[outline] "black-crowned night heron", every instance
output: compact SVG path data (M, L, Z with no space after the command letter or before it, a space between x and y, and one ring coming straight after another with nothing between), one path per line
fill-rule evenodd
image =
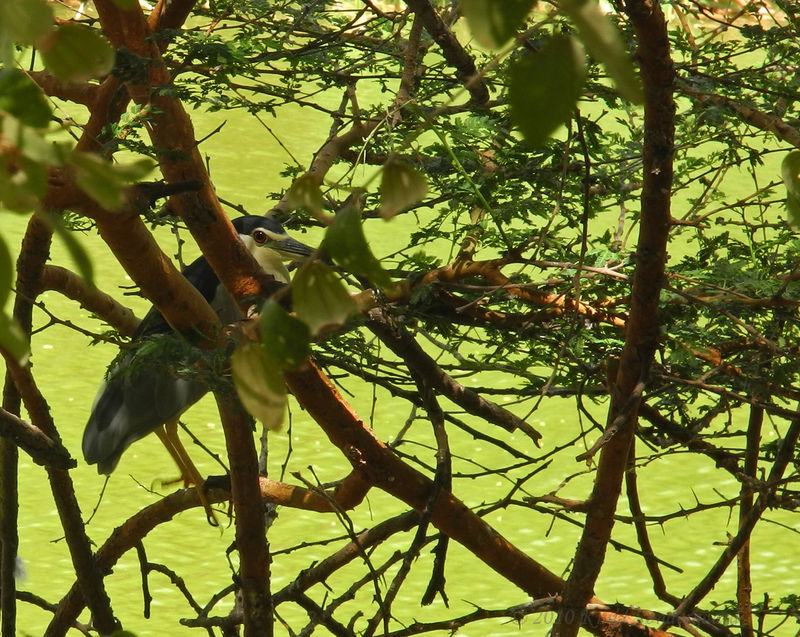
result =
M109 368L105 383L100 389L85 429L82 446L84 457L89 464L97 464L99 474L111 474L126 448L149 433L155 431L180 468L184 482L202 485L202 480L177 437L177 422L182 413L201 398L209 389L208 383L194 378L182 378L166 365L141 365L136 362L136 348L116 360ZM288 283L291 278L283 260L301 260L311 255L312 248L289 237L281 225L275 221L262 216L244 216L231 220L242 241L264 270L279 282ZM238 306L220 283L217 276L204 257L200 257L183 270L184 276L207 300L225 325L242 319ZM152 306L133 336L134 343L172 332L159 310ZM206 510L210 511L201 492Z

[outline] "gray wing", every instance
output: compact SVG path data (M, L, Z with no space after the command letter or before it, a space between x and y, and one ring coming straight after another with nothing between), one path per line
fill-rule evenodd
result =
M84 432L82 447L84 456L88 464L98 464L98 473L109 474L114 470L122 454L129 445L150 433L166 422L176 418L204 395L208 389L204 382L179 378L167 367L159 365L135 369L129 369L134 354L125 355L119 363L110 370L105 385L100 388L97 398Z
M85 429L82 446L85 459L90 464L97 464L99 473L108 474L113 471L126 448L167 422L178 417L208 391L208 383L181 378L164 363L165 359L181 364L190 362L185 349L178 349L160 359L157 355L148 361L148 355L141 356L135 351L127 352L109 368L106 382L100 389ZM183 273L209 302L225 325L241 318L238 308L226 291L218 286L218 279L202 256L187 267ZM160 312L153 306L145 317L133 337L131 341L143 343L160 339L178 339Z

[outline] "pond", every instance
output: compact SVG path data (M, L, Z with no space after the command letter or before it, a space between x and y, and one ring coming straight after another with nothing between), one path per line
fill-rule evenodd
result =
M36 333L32 343L34 373L45 394L64 442L80 465L72 474L85 518L96 509L87 531L98 545L124 520L175 487L161 484L176 477L176 468L154 435L137 442L126 453L107 485L80 457L81 434L106 366L115 353L113 346L90 346L90 338L60 324ZM219 194L257 214L271 207L265 195L289 186L279 173L287 155L259 123L226 113L227 126L202 144ZM44 471L20 454L20 552L25 572L19 587L55 603L72 584L72 569ZM151 533L143 542L149 559L174 569L201 605L229 582L226 550L234 539L233 527L211 528L199 509L184 513ZM736 519L718 509L651 529L656 555L685 569L681 574L665 568L668 589L678 595L688 592L720 553L729 533L735 533ZM177 618L194 616L179 592L162 574L150 575L151 618L142 618L143 601L138 560L132 551L118 563L106 581L118 617L139 637L197 634L197 630L177 626ZM276 478L285 467L286 481L297 483L293 471L312 482L335 480L347 474L348 465L312 421L295 408L289 428L270 435L270 473ZM347 535L337 516L282 509L269 533L273 552L273 589L286 585L302 569L333 552L342 542L323 547L312 543L320 537ZM567 517L557 518L513 505L488 515L486 520L520 548L559 574L567 567L581 529ZM647 513L664 513L719 498L703 480L715 470L707 460L675 455L640 471L641 491ZM471 613L475 607L504 608L527 601L526 596L458 546L451 546L447 568L448 616ZM775 524L758 526L753 547L754 600L769 590L800 590L800 544L777 546L782 533ZM595 593L608 602L633 600L665 611L650 591L652 587L640 557L631 552L611 550ZM524 436L506 438L537 458L575 432L578 413L572 400L550 399L534 415L530 423L545 434L544 449L536 450ZM351 403L384 441L392 439L408 416L405 402L388 399L374 402L370 387L343 381L353 393ZM413 583L397 601L395 611L403 621L432 621L443 616L441 600L425 608L418 606L433 560L425 551L414 566ZM309 158L316 144L314 114L299 110L280 121L282 140L302 162ZM94 261L98 286L120 298L128 281L98 236L90 233L83 240ZM213 452L223 453L223 436L212 401L206 398L182 419ZM458 496L475 508L509 491L518 474L511 471L505 480L497 476L461 480ZM454 430L451 438L456 471L475 471L475 463L492 466L494 449ZM543 635L548 616L533 616L518 624L504 620L465 627L457 635ZM350 516L357 530L406 509L385 494L373 491ZM49 312L89 329L99 330L102 326L56 293L42 298ZM574 459L571 466L549 467L526 486L528 494L543 495L557 487L563 475L587 470ZM51 615L26 603L19 606L19 634L40 635ZM3 234L17 246L26 219L4 213ZM194 114L199 139L219 125L222 115ZM584 499L591 478L586 474L559 495ZM377 610L369 586L355 598L367 618ZM733 598L733 576L727 575L711 596L714 600ZM220 473L210 457L189 449L202 473ZM636 546L631 528L618 524L613 538L623 545ZM369 234L378 255L392 250L384 232ZM304 613L281 608L281 616L298 630ZM726 497L736 497L739 483L721 484L715 477L714 485ZM350 580L339 574L327 583L335 597ZM53 263L70 265L62 245L55 241ZM136 296L124 297L141 317L148 304ZM414 532L399 537L394 548L408 547ZM160 236L168 254L175 252L170 235ZM310 546L288 556L280 551L305 543ZM40 328L48 319L40 310L34 324ZM301 240L313 245L320 237L312 232ZM606 405L595 408L600 419ZM216 615L229 611L224 604ZM619 512L628 513L623 501Z

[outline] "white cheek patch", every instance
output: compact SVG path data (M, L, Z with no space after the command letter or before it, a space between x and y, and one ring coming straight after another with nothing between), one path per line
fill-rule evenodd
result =
M254 249L257 245L254 240L251 236L247 235L240 234L239 236L247 250L252 254L254 253Z
M248 251L253 255L256 260L265 272L275 277L279 282L288 283L290 280L290 275L280 255L274 250L264 245L256 243L252 237L239 235ZM271 236L282 236L280 235L274 235L270 233Z
M255 259L266 273L274 276L277 281L284 283L290 283L290 276L288 270L284 264L283 260L279 253L267 247L259 247L254 254Z

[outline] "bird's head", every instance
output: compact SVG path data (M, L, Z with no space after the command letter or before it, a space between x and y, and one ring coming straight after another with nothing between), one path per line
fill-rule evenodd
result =
M290 237L279 223L267 217L247 215L231 220L244 244L264 270L283 283L289 283L289 273L281 261L299 261L309 257L313 252L313 248Z

